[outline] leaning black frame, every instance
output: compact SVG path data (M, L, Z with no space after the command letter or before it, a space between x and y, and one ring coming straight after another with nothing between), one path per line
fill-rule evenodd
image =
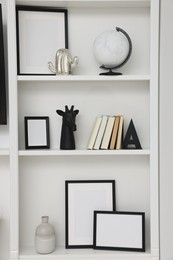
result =
M16 26L17 44L17 74L20 75L40 75L44 76L48 75L52 75L52 73L21 73L20 70L20 46L19 41L20 43L19 37L20 39L19 21L19 12L22 11L41 12L47 12L56 13L54 12L60 13L64 13L64 23L65 27L64 29L65 33L64 36L65 42L65 46L62 46L62 48L68 48L68 10L63 8L50 7L44 6L33 6L17 5L16 8Z
M145 252L145 213L143 212L137 212L119 211L94 211L94 225L93 242L93 247L94 249L103 250L113 250L126 251L130 251ZM123 246L125 247L111 246L106 246L108 245L102 246L97 245L97 215L100 214L104 214L111 215L115 214L124 215L132 215L136 216L137 215L141 216L142 223L141 228L141 239L142 243L141 248L137 247L131 247Z
M69 239L69 215L68 217L69 212L68 207L69 207L68 196L68 185L71 184L76 184L89 183L87 184L94 183L100 183L98 184L108 183L112 184L112 210L115 211L116 209L115 189L115 180L66 180L65 183L65 246L68 250L68 248L72 249L79 248L93 248L93 241L91 244L75 245L71 245ZM93 213L93 220L94 218L94 211Z

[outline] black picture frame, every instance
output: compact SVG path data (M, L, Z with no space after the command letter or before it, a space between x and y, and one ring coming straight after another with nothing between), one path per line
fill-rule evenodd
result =
M93 246L94 249L103 250L113 250L130 251L145 252L145 212L138 212L116 211L112 212L104 211L94 211L94 223Z
M66 180L65 183L65 206L66 204L65 213L66 222L65 237L65 246L67 249L83 248L93 248L93 228L94 210L102 209L103 210L116 210L115 195L115 180Z
M68 10L63 8L50 7L40 6L28 6L16 5L16 20L17 42L17 75L50 75L54 74L48 69L48 62L55 60L56 51L61 48L68 48Z
M2 6L0 3L0 125L6 125L7 123L7 119L6 102L6 88L5 71L5 67L4 50L3 33L3 29L2 12Z
M49 117L47 116L27 116L24 118L25 130L25 148L28 149L49 149L50 147L50 142L49 123Z

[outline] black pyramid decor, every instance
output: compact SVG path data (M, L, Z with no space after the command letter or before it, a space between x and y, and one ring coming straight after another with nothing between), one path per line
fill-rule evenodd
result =
M142 149L137 133L132 119L131 120L129 126L127 130L126 135L123 142L123 149Z

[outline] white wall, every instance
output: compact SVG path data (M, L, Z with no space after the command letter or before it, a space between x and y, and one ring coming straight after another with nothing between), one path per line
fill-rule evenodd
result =
M160 189L161 193L160 200L160 223L161 230L160 231L161 236L160 240L161 244L161 260L173 260L173 204L172 200L173 196L173 154L172 150L173 146L172 138L173 128L172 118L173 104L173 33L172 29L173 19L173 0L161 0L161 34L160 51L161 49L160 58Z

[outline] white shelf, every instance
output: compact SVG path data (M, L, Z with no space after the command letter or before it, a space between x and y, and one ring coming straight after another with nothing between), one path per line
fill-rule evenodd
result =
M46 255L37 254L33 248L26 248L20 250L20 255L19 259L21 260L26 259L34 259L32 260L39 259L45 260L56 259L81 259L79 260L86 259L91 259L89 260L98 259L105 259L103 260L110 259L116 259L127 260L132 259L139 260L146 259L144 260L151 259L151 253L149 252L140 253L138 252L133 252L113 251L100 250L86 249L68 249L60 248L58 249L54 252L52 254Z
M90 8L88 7L94 8L99 6L99 8L105 8L105 5L107 8L116 7L149 7L150 5L150 0L111 0L113 1L107 0L82 0L69 1L49 0L51 1L45 0L18 0L16 1L17 5L35 5L48 6L52 6L64 8L78 8L85 7Z
M0 156L7 156L11 153L9 153L9 149L5 148L4 149L0 149Z
M79 76L75 75L65 76L57 76L53 75L47 76L35 76L26 75L17 77L18 81L19 82L44 81L60 82L73 81L85 81L83 82L90 81L95 81L97 82L102 81L100 82L106 81L104 82L111 81L148 81L150 80L150 76L148 75L130 75L112 76L105 76L93 75Z
M150 150L144 149L146 150L20 150L19 152L19 156L70 156L89 156L93 155L98 156L117 156L122 155L120 156L131 155L136 155L134 156L143 155L150 155Z

